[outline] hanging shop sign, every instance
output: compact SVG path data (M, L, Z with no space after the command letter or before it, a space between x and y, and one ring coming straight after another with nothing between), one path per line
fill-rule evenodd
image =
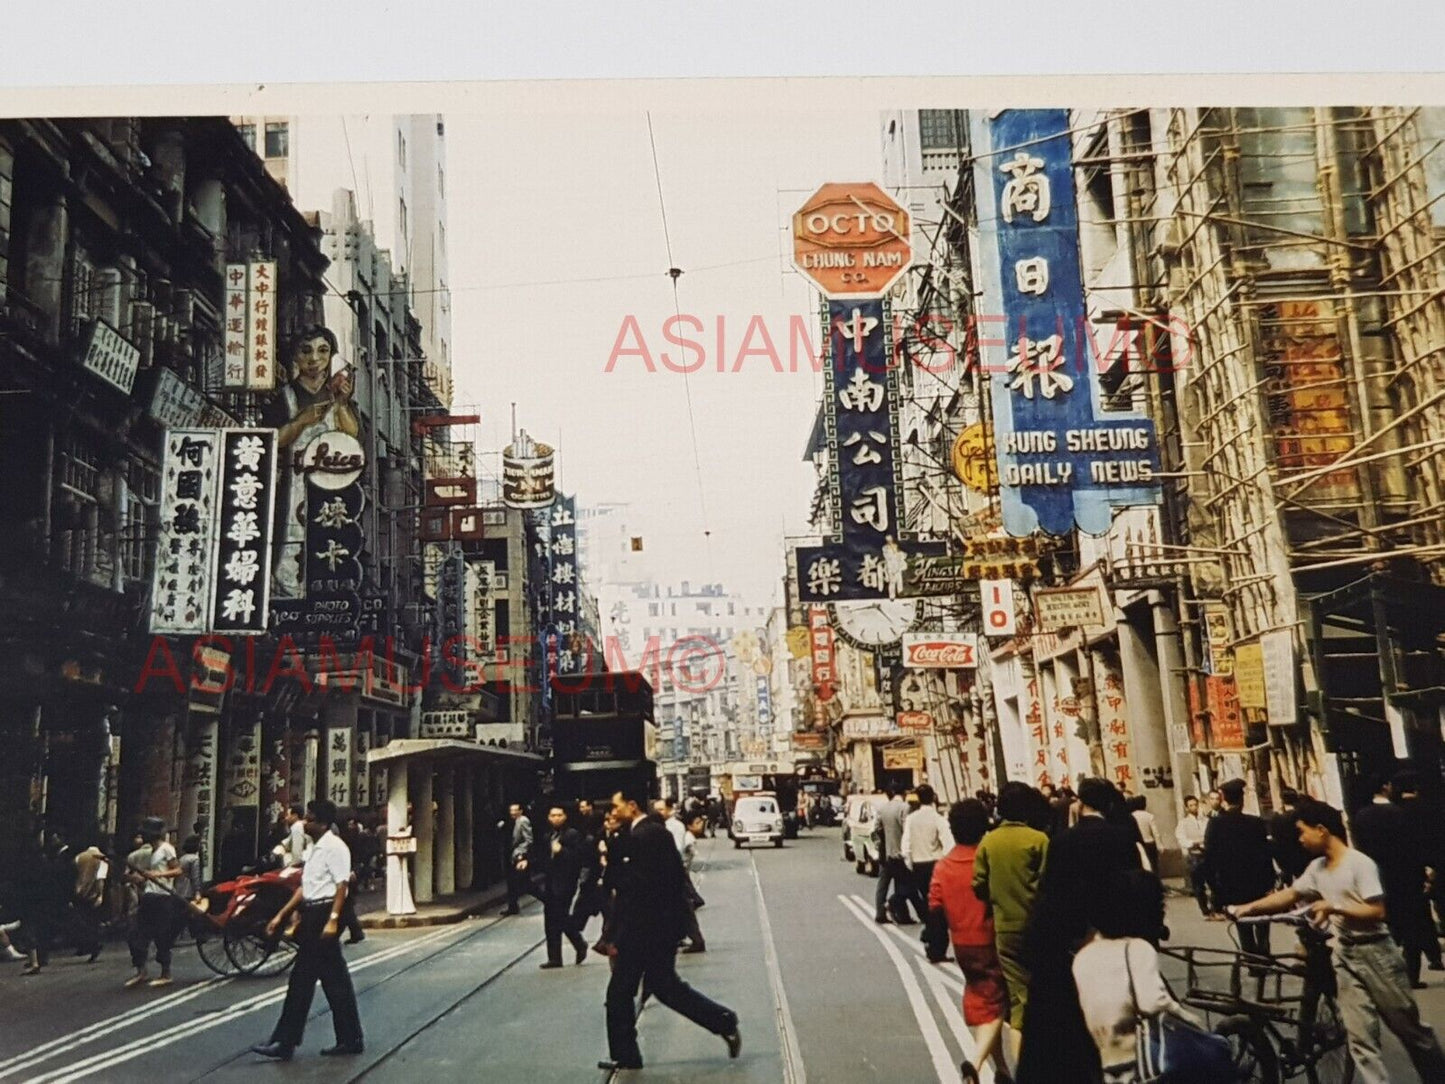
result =
M837 688L836 646L827 607L818 605L809 606L809 626L811 641L812 682L819 701L826 702L832 698Z
M358 481L365 465L365 454L358 438L339 430L331 430L314 437L295 457L294 468L306 481L308 485L324 491L339 491L351 486Z
M1033 595L1039 630L1053 632L1069 628L1101 628L1106 626L1106 615L1103 596L1097 585L1079 588L1035 588Z
M999 262L997 272L1006 337L988 365L1005 530L1014 535L1065 534L1075 528L1096 536L1108 531L1112 507L1159 503L1159 457L1154 424L1144 415L1100 416L1099 364L1091 359L1092 326L1088 322L1082 282L1070 123L1067 109L1005 110L988 121L993 154L978 159L991 178L979 191L993 192L996 214L984 217L983 230L995 232Z
M228 391L272 391L276 386L278 310L276 292L277 264L273 261L227 264L225 272L225 318L223 386Z
M351 753L352 731L349 726L327 728L326 732L327 786L327 797L339 807L348 807L352 805L352 782L353 770Z
M961 483L974 491L989 494L997 492L998 480L995 448L991 430L981 422L965 427L955 441L951 450L951 465L954 473Z
M425 480L424 504L428 506L441 506L472 505L476 503L477 483L474 477L429 478Z
M798 546L794 552L800 601L879 600L906 596L905 573L910 555L942 555L947 551L944 542L919 542L901 521L902 459L898 442L898 369L890 364L886 306L880 301L848 302L830 301L828 309L828 364L825 369L823 414L829 458L827 493L834 533L822 546Z
M1196 725L1196 730L1208 734L1208 749L1224 751L1241 751L1247 748L1247 739L1233 678L1209 676L1200 681L1190 682L1191 712L1198 720L1201 716L1208 729Z
M549 549L549 606L542 624L554 627L559 637L556 664L558 673L565 676L576 674L587 670L589 660L585 651L578 651L572 642L581 630L583 591L577 549L575 496L558 496L550 510L551 530Z
M805 625L799 625L788 628L785 640L791 659L800 661L810 656L811 650L811 634L809 628Z
M503 473L502 492L503 502L510 507L520 509L536 509L550 506L555 498L555 449L545 443L534 441L523 431L518 439L503 450Z
M948 632L923 632L919 633L904 633L902 637L903 665L908 668L970 669L977 667L977 635L970 633Z
M888 771L901 770L922 771L924 766L924 751L917 746L903 748L887 748L882 751L883 768Z
M1012 636L1016 634L1016 617L1014 605L1014 587L1010 579L980 580L980 589L984 633L989 636Z
M1269 724L1274 725L1294 725L1298 720L1297 672L1295 661L1295 646L1293 634L1289 628L1265 633L1260 640L1265 698Z
M897 736L900 732L896 718L891 716L850 716L842 719L842 729L843 737L848 740L863 740L880 737Z
M904 597L933 597L957 594L964 589L967 576L963 557L957 554L937 553L910 553L907 558L900 595Z
M169 368L158 366L155 386L148 409L148 415L164 429L179 429L202 426L202 416L208 404L205 396Z
M1121 665L1116 657L1093 651L1094 669L1101 686L1096 692L1095 706L1106 770L1110 779L1122 790L1133 790L1139 787L1138 773L1127 720L1127 709Z
M503 748L523 748L525 744L524 726L520 723L482 723L475 725L474 732L475 740L480 744Z
M226 760L223 785L226 805L230 807L253 806L259 803L261 783L261 723L258 717L247 725L233 719L230 751Z
M1228 613L1224 605L1219 603L1207 603L1204 612L1204 620L1208 646L1208 671L1214 675L1227 676L1233 673L1235 660L1229 646L1230 636Z
M269 613L270 567L277 470L276 430L228 430L223 433L223 464L219 487L219 522L212 627L217 633L254 634L266 631Z
M1258 641L1239 645L1234 651L1233 670L1240 707L1249 711L1268 708L1268 701L1262 650Z
M973 580L1030 580L1038 574L1038 560L1044 550L1043 540L1039 536L1015 537L1000 534L965 538L962 542L962 563L964 579Z
M826 735L816 731L809 732L795 732L790 736L791 748L796 752L811 751L820 751L826 749Z
M932 714L928 712L915 710L899 712L896 717L898 729L902 731L915 732L930 732L933 728L934 719Z
M154 634L194 635L208 631L213 596L217 515L216 485L221 466L221 431L204 429L179 429L166 432L161 471L157 556L153 575L149 629Z
M831 183L822 185L793 216L793 265L828 298L845 299L881 299L912 263L912 227L909 212L878 185L867 183Z
M91 328L82 362L84 368L126 395L131 393L142 353L104 320L96 319Z

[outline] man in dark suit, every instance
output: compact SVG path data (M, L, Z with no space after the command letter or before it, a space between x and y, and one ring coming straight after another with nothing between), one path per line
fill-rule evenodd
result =
M1222 811L1207 824L1204 843L1204 866L1216 908L1248 903L1269 894L1275 886L1275 872L1268 828L1261 818L1243 813L1242 809L1245 787L1244 779L1234 779L1219 786ZM1241 947L1245 952L1263 956L1270 956L1270 928L1268 923L1251 923L1238 926Z
M509 808L512 824L507 876L507 905L500 914L505 916L518 914L520 897L525 893L541 899L533 883L530 868L534 840L532 824L519 803L513 803Z
M1282 808L1270 819L1269 827L1273 857L1280 874L1280 881L1284 887L1290 887L1296 881L1313 859L1300 844L1295 814L1300 800L1297 792L1291 788L1284 788L1282 792Z
M1381 778L1373 782L1371 802L1357 810L1352 819L1354 847L1376 861L1385 895L1387 925L1393 938L1403 951L1408 980L1414 989L1426 988L1420 979L1422 954L1431 960L1431 970L1442 970L1441 948L1430 915L1426 889L1428 856L1424 847L1423 825L1400 800L1399 788ZM1412 785L1409 776L1404 776L1405 787Z
M564 933L576 952L576 963L580 965L586 962L587 946L571 916L571 908L585 860L582 835L567 825L567 813L561 805L553 805L548 814L549 829L540 852L539 861L543 877L544 925L548 959L541 969L562 968L561 941Z
M681 856L668 829L647 815L647 796L641 788L627 787L613 795L613 812L624 826L616 850L609 850L609 869L615 873L617 890L613 939L617 951L605 1000L610 1059L598 1063L602 1070L642 1068L642 1059L637 1040L634 998L641 982L658 1001L726 1041L730 1058L737 1058L741 1048L737 1014L692 989L676 975L676 947L687 931L690 906Z

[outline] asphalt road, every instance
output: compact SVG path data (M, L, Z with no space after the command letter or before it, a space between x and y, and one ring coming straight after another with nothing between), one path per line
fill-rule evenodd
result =
M543 972L541 909L533 902L518 918L478 918L456 926L370 933L364 944L347 948L368 1045L361 1057L320 1058L317 1051L333 1042L330 1016L318 988L304 1044L290 1064L264 1063L246 1050L269 1036L284 994L285 979L217 979L189 946L177 948L174 988L122 990L129 968L123 945L112 945L94 966L61 956L39 977L21 978L14 963L0 969L5 1009L0 1033L0 1082L310 1080L396 1082L472 1080L600 1083L608 1078L594 1066L606 1053L603 1006L608 964L594 953L584 965ZM959 1061L973 1049L960 1014L961 978L954 963L928 965L914 927L875 926L871 919L873 882L842 861L837 832L811 832L781 849L734 850L724 838L702 844L694 879L708 904L699 914L709 952L678 958L683 979L739 1013L744 1044L741 1058L730 1062L722 1042L652 1002L638 1024L646 1068L618 1079L643 1082L957 1082ZM1227 945L1225 926L1198 921L1186 899L1170 904L1175 940ZM1422 1001L1431 1020L1445 1022L1445 988L1434 974ZM1397 1047L1392 1045L1392 1079L1412 1079Z

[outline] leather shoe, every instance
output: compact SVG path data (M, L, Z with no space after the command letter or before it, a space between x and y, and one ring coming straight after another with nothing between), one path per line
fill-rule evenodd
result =
M539 965L539 969L545 970L550 969L558 969L564 967L561 962L549 961Z
M516 915L520 913L519 909L515 908L507 908L497 913L503 917Z
M727 1045L728 1053L730 1059L736 1059L739 1055L741 1050L742 1044L739 1027L735 1024L731 1032L727 1033L723 1037Z
M271 1042L263 1044L257 1044L250 1047L250 1052L266 1058L285 1062L292 1059L293 1049L278 1042Z
M628 1070L637 1070L643 1068L642 1062L625 1062L608 1059L598 1061L597 1065L598 1069L605 1071Z
M345 944L350 945L358 944L365 940L365 934L364 933L348 938Z
M585 943L576 949L576 965L582 965L586 962L588 954L588 949Z
M681 950L681 954L692 954L703 953L707 952L705 944L698 943L696 944L691 944L686 948Z
M352 1043L338 1043L331 1047L322 1049L319 1053L323 1056L359 1055L364 1052L364 1045L361 1041Z

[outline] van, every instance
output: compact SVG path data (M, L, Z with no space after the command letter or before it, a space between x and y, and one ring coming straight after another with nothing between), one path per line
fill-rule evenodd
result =
M770 842L779 849L783 846L784 832L783 816L776 794L756 794L737 798L734 809L731 834L735 848L741 848L743 843Z

